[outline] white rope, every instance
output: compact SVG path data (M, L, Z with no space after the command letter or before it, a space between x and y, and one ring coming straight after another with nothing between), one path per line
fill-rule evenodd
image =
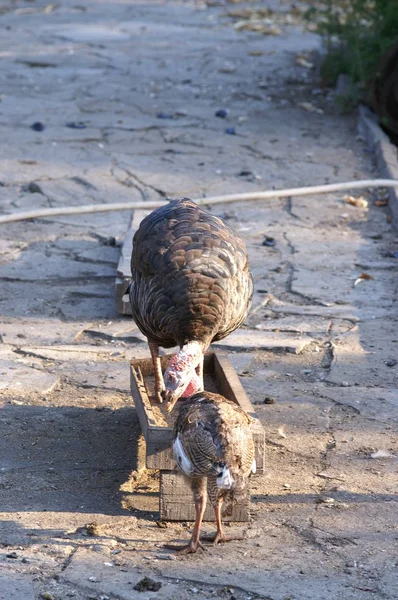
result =
M344 191L365 188L398 188L398 180L384 179L372 179L304 187L233 194L193 199L198 205L209 205L245 201L253 201L309 195ZM96 204L68 207L39 209L0 216L0 224L53 216L84 214L140 209L153 209L168 204L168 201L152 201L131 202L108 204Z

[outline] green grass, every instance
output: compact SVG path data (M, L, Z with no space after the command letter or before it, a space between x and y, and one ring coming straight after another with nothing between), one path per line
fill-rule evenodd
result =
M362 97L367 99L372 81L376 74L378 64L382 56L393 43L398 41L398 0L327 0L322 3L317 3L307 11L306 17L309 22L316 24L317 30L324 38L327 53L321 70L322 80L325 85L334 85L340 72L347 74L356 85Z

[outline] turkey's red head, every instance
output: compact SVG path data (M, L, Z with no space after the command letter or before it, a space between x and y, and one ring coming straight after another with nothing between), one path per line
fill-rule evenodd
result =
M202 345L198 342L191 342L188 344L184 345L182 349L175 355L171 359L169 365L164 374L165 390L165 397L166 401L165 408L167 412L171 412L175 404L180 397L193 395L192 394L203 389L203 382L196 372L196 368L203 360L203 352Z

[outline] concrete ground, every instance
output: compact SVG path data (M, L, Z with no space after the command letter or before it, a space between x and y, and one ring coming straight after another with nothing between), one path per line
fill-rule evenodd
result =
M258 598L277 600L398 598L397 459L398 394L397 269L398 238L388 222L388 209L373 203L384 196L366 193L368 209L346 204L338 194L217 206L211 210L229 221L247 241L255 283L254 305L244 328L218 345L227 351L265 427L267 443L267 473L254 479L252 521L245 528L245 539L187 557L175 557L163 544L190 538L190 523L157 524L157 473L136 473L139 427L129 394L128 358L148 356L147 346L131 320L115 313L114 282L120 248L131 214L121 213L53 218L0 226L0 600L67 599L86 600ZM319 38L301 28L300 5L280 0L266 23L268 35L234 27L246 14L229 12L255 6L251 3L112 0L6 1L0 5L0 200L3 213L40 207L207 195L376 177L370 151L356 133L355 117L337 115L331 98L319 86L313 65ZM137 592L133 587L146 575L163 584L158 592ZM229 111L226 120L214 115L219 108ZM37 121L46 126L41 132L30 128Z

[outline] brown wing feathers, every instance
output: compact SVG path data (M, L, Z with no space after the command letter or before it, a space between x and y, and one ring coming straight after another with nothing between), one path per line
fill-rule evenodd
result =
M220 465L226 465L233 473L248 477L251 470L254 458L254 444L250 428L251 419L239 406L219 395L206 392L200 392L195 394L181 404L174 428L174 438L179 438L185 454L192 464L194 475L212 475L216 474Z
M220 219L205 211L188 199L181 199L154 211L144 219L135 235L131 262L133 283L130 295L133 315L140 329L148 339L164 347L180 345L192 340L202 341L209 345L212 340L224 338L242 323L250 305L253 287L244 243L236 233Z

